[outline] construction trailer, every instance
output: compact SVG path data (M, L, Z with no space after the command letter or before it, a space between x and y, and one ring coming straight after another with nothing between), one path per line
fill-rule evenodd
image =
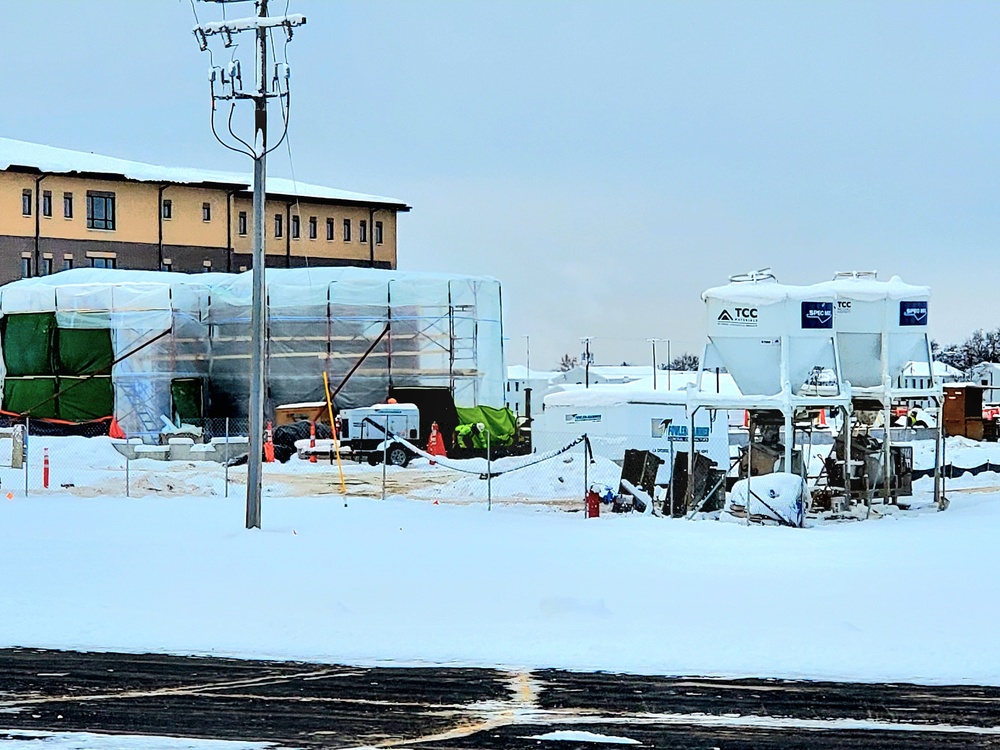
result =
M216 417L247 417L251 294L251 274L191 274L78 268L39 278L21 280L0 287L0 343L3 353L3 410L9 414L76 422L115 418L127 434L155 440L163 421L194 423ZM436 417L444 428L456 421L455 407L504 406L504 372L500 283L490 278L371 269L326 267L314 269L267 269L266 330L267 416L281 403L324 401L328 381L336 409L371 405L393 396L418 403L429 424Z
M536 413L533 429L533 449L542 452L558 448L583 434L587 434L594 453L622 464L629 450L650 451L663 459L655 478L657 485L671 484L677 454L688 452L692 437L695 452L704 456L717 467L728 469L729 457L728 419L726 414L703 411L695 418L693 432L687 418L687 389L655 390L635 384L603 384L588 387L570 386L545 396L542 411ZM724 375L727 393L734 392L731 379ZM678 380L684 383L692 373L678 373Z
M876 497L891 503L909 492L907 474L913 463L905 447L892 447L891 428L893 403L902 399L929 398L940 418L941 384L933 379L924 387L906 387L899 376L908 362L923 362L932 373L927 321L930 289L903 283L897 276L885 283L872 272L839 273L833 281L807 286L781 285L769 270L731 277L729 284L705 291L708 332L698 386L690 392L688 419L693 421L701 410L745 409L749 417L749 443L740 465L745 476L776 471L806 475L808 467L796 445L805 443L822 413L840 427L830 456L812 481L821 490L813 495L837 512L861 501L869 508ZM711 392L708 374L720 366L732 375L741 393L735 398ZM940 472L935 472L935 497L941 507L945 507ZM880 420L884 428L880 440L871 428ZM941 452L941 436L938 429L937 446Z

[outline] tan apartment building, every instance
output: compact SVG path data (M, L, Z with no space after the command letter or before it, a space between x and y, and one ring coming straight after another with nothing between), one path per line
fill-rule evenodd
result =
M0 138L0 283L77 267L121 268L189 272L239 272L250 268L253 224L251 183L249 177L234 173L156 166L109 157ZM344 265L396 269L397 260L397 215L411 208L399 200L294 182L286 179L268 178L265 224L265 255L267 267L338 266Z

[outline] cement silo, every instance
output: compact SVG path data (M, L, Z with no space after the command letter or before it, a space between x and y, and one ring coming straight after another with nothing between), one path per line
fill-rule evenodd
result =
M731 277L730 284L707 290L702 296L707 305L709 341L724 366L733 377L743 395L775 396L787 390L788 396L838 395L838 366L834 336L834 310L836 298L833 292L811 287L783 285L770 273L755 273Z
M927 329L930 291L929 287L906 284L898 277L880 282L874 272L838 273L833 281L818 284L814 287L835 295L834 324L842 367L842 378L855 389L891 389L908 361L928 362L930 357Z

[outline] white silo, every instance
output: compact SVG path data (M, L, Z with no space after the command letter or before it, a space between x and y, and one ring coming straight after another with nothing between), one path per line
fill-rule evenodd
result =
M782 389L780 341L785 329L787 290L767 271L731 277L729 284L707 290L701 295L706 304L708 337L723 365L732 376L742 393L770 396L778 394Z
M930 291L929 287L906 284L897 276L886 282L878 280L874 272L838 273L834 280L815 286L836 294L834 321L844 380L850 382L853 388L876 389L891 386L909 361L929 361L927 329Z
M709 339L720 359L745 395L772 396L781 393L787 380L789 395L838 395L837 376L838 368L833 334L835 297L832 292L810 287L782 285L770 273L757 272L732 277L729 284L707 290L702 295L707 307Z

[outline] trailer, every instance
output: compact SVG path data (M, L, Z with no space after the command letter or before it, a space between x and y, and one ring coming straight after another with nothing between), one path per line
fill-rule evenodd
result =
M638 389L630 385L594 385L588 388L576 387L547 395L543 401L543 410L536 414L533 426L533 448L539 452L555 449L586 433L595 455L606 457L620 464L624 462L626 449L647 450L664 459L655 478L658 485L669 485L677 455L687 453L691 440L685 390L666 391ZM727 415L702 411L694 419L694 444L696 453L701 454L721 468L729 468L729 428Z

